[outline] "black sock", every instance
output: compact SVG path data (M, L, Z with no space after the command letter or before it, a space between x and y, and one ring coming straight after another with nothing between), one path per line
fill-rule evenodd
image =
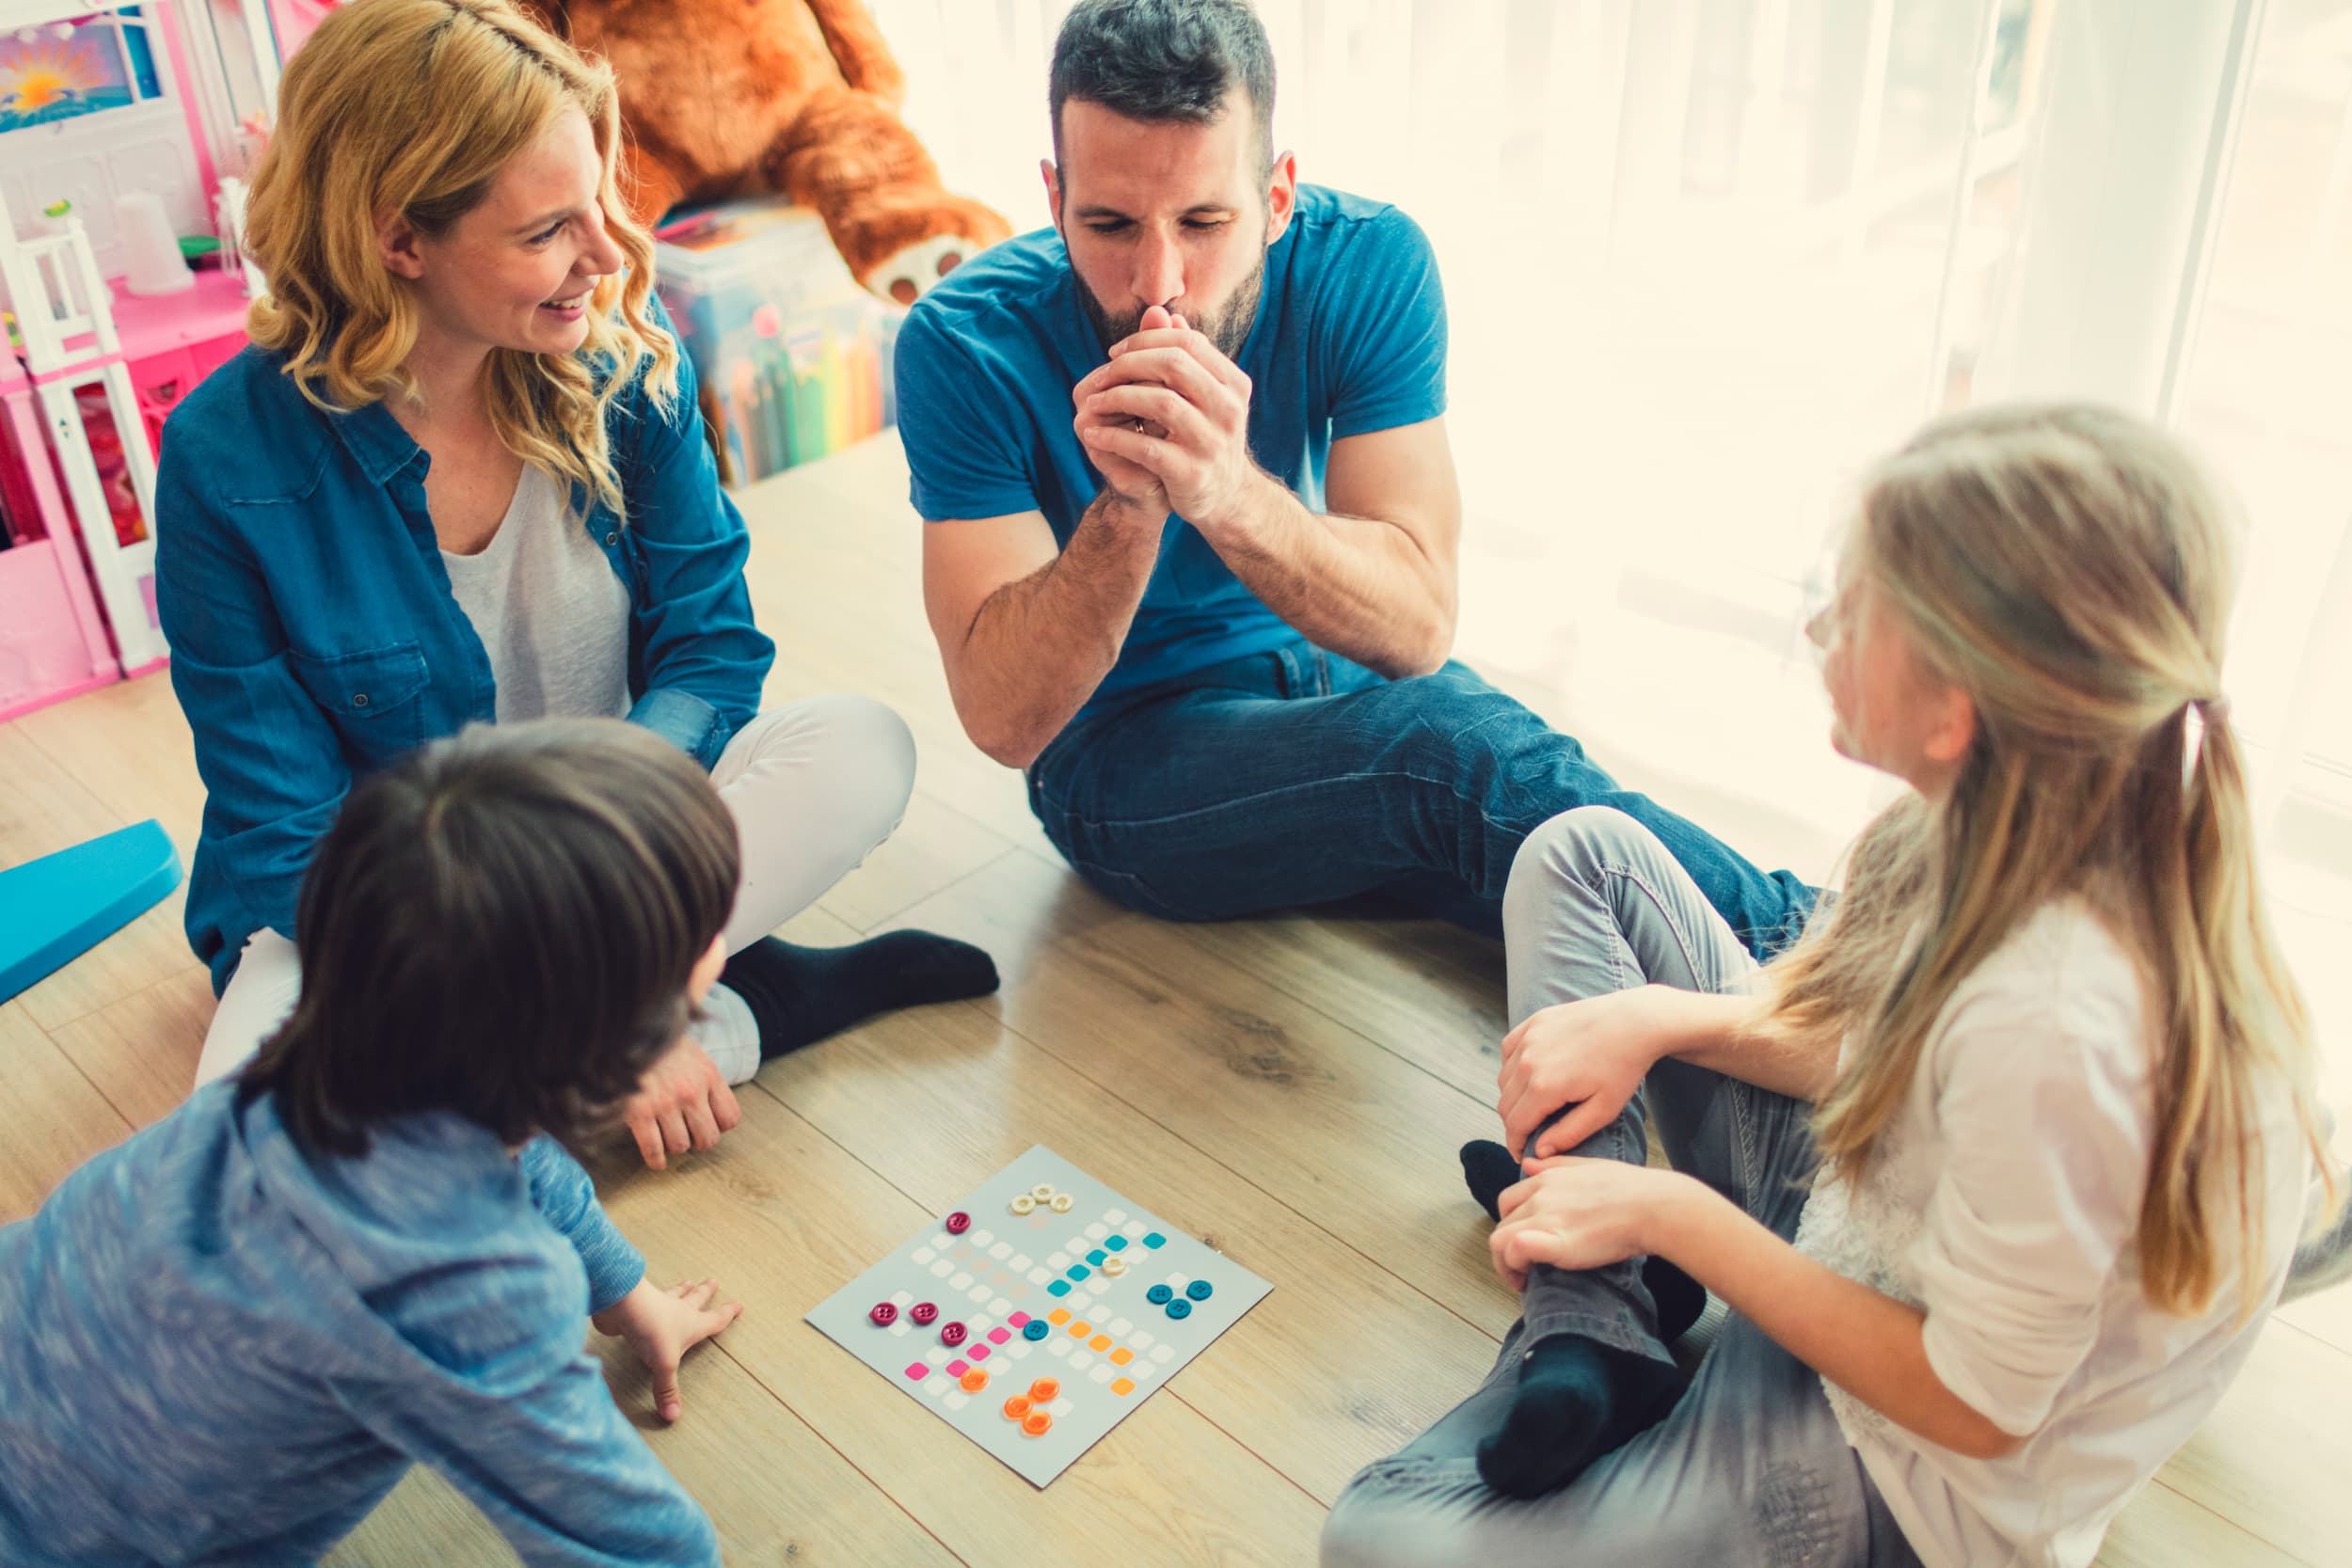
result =
M1605 1344L1578 1334L1559 1334L1541 1339L1527 1353L1514 1399L1501 1432L1480 1443L1475 1461L1481 1477L1493 1491L1517 1498L1539 1497L1571 1482L1593 1462L1647 1429L1670 1410L1680 1386L1675 1366Z
M731 957L720 980L745 1001L758 1027L762 1061L832 1036L874 1014L902 1007L989 994L997 989L998 977L989 955L975 946L924 931L896 931L840 948L814 948L792 945L773 937L762 938Z
M1677 1265L1655 1256L1645 1259L1641 1275L1656 1305L1661 1340L1671 1345L1692 1326L1704 1311L1708 1296L1704 1289ZM1470 1193L1490 1217L1499 1219L1500 1193L1522 1179L1524 1172L1503 1146L1491 1140L1474 1140L1462 1146L1460 1157Z

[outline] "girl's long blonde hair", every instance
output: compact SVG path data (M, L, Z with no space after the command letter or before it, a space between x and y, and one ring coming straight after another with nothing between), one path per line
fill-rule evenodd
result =
M1851 1031L1842 1072L1816 1114L1819 1148L1849 1179L1863 1169L1912 1082L1925 1046L1955 988L2047 900L2081 894L2144 959L2153 997L2155 1134L2137 1235L2145 1294L2160 1310L2201 1311L2234 1268L2248 1307L2264 1283L2260 1082L2275 1076L2292 1085L2311 1150L2318 1156L2307 1012L2264 917L2241 752L2218 684L2235 564L2223 505L2194 460L2159 431L2121 413L2083 405L1991 408L1932 422L1868 480L1846 556L1848 576L1880 594L1935 676L1964 689L1976 706L1978 733L1955 787L1940 804L1909 795L1867 828L1850 853L1842 895L1769 974L1773 1025L1812 1037Z
M598 193L606 230L628 260L626 272L596 286L584 345L566 356L494 349L482 383L493 425L509 449L625 514L606 426L607 409L647 359L646 385L663 401L675 394L677 346L650 318L652 240L630 217L618 187L619 114L613 76L501 0L358 0L328 16L289 63L280 86L278 121L254 177L246 240L271 290L250 311L251 339L285 356L285 370L313 404L336 413L418 389L405 366L419 336L418 309L406 288L384 267L377 249L378 223L397 213L426 237L440 235L483 199L507 161L537 140L567 107L585 115L603 163Z

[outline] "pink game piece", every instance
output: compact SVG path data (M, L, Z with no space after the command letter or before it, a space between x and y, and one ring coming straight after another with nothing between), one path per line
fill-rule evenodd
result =
M1029 1315L1025 1311L1015 1310L1007 1321L1011 1327L1017 1329L1025 1326L1029 1320Z
M990 1331L987 1337L992 1343L1002 1346L1010 1338L1010 1332L1002 1326Z
M964 1324L959 1322L950 1322L941 1329L940 1338L942 1343L952 1348L963 1343L967 1336L967 1330Z
M889 1301L876 1304L870 1310L868 1314L870 1321L879 1326L887 1326L895 1323L898 1316L898 1307Z
M910 1380L920 1382L927 1376L930 1370L925 1363L918 1362L908 1365L904 1373Z
M985 1360L991 1354L991 1349L987 1344L976 1342L967 1348L966 1354L974 1361Z
M949 1362L943 1370L950 1377L959 1379L970 1369L967 1363L960 1359Z
M951 1234L961 1234L969 1229L971 1223L968 1213L961 1212L956 1212L947 1216L945 1228Z
M914 1323L927 1326L936 1320L939 1310L935 1304L925 1302L914 1305L911 1309L909 1315Z

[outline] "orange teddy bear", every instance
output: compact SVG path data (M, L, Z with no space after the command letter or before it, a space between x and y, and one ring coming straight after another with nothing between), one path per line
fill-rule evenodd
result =
M946 191L932 160L898 115L904 92L903 72L861 0L526 0L576 46L607 58L618 75L636 214L649 224L677 204L775 190L820 215L851 273L869 292L910 305L962 260L1010 233L1008 221L985 205Z

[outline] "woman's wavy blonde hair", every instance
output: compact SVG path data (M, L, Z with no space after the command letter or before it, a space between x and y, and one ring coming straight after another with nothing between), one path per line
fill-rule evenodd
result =
M253 307L247 327L254 342L279 353L305 398L328 412L346 412L391 396L418 394L405 364L419 335L418 309L408 290L383 266L376 239L381 220L397 213L427 238L441 235L485 197L499 172L570 108L585 115L603 164L598 191L606 229L627 258L627 270L599 283L592 298L586 342L569 356L494 349L483 375L492 424L509 449L626 515L606 427L607 409L647 360L646 386L664 402L676 392L676 343L647 315L653 277L651 236L630 218L618 185L619 118L614 78L603 61L588 59L503 0L358 0L328 16L289 63L280 87L278 121L254 177L246 241L271 291Z
M2265 918L2240 745L2217 687L2235 576L2232 533L2222 502L2194 460L2161 432L2123 414L2088 406L2011 406L1968 413L1931 423L1870 477L1846 552L1845 575L1881 595L1934 676L1964 689L1977 708L1978 733L1955 786L1941 803L1908 795L1867 828L1850 853L1842 895L1768 974L1772 1026L1811 1038L1851 1031L1843 1070L1816 1113L1818 1147L1847 1179L1860 1173L1899 1106L1953 990L2049 899L2079 894L2142 956L2154 1000L2156 1130L2137 1235L2145 1295L2172 1313L2202 1310L2233 1272L2249 1308L2262 1286L2263 1228L2262 1082L2289 1084L2311 1151L2319 1156L2308 1015Z

